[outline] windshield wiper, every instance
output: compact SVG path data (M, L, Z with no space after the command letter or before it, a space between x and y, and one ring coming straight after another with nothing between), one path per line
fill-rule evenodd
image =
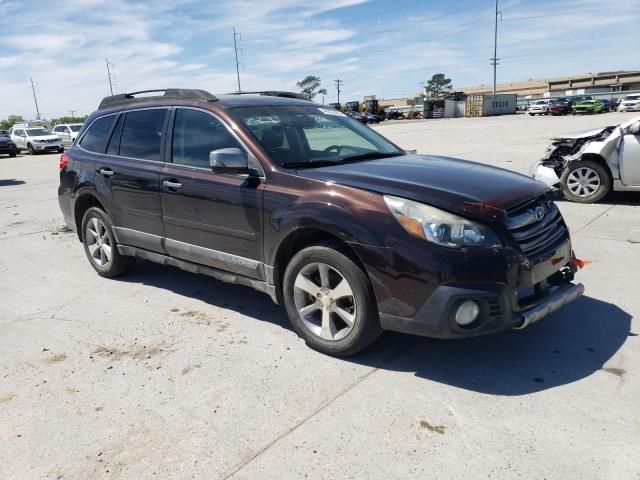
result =
M395 152L387 153L374 151L362 154L344 157L340 163L346 163L373 159L386 158L400 156L405 155L405 153L399 152Z
M318 167L331 166L339 164L340 162L325 160L311 160L309 161L285 162L281 165L286 168L313 168Z

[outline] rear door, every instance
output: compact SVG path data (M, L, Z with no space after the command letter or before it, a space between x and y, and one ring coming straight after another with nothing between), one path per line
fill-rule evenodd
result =
M110 213L118 243L137 247L157 252L163 252L162 241L164 234L160 195L159 175L163 162L166 128L170 109L164 107L140 109L127 111L119 115L105 153L96 160L96 183L99 193L109 201Z
M166 250L171 256L256 278L263 278L262 251L262 194L264 186L264 177L230 174L213 174L209 164L209 152L222 148L239 148L248 153L246 148L218 117L209 112L195 108L177 107L171 122L168 160L162 169L161 180L162 189L161 198L166 237Z

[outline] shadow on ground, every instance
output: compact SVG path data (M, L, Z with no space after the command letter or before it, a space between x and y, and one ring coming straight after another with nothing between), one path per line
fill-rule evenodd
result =
M640 205L640 192L621 192L611 192L603 199L596 203L607 205ZM564 202L573 203L567 200L560 194L556 201L564 203Z
M22 185L26 183L26 182L22 180L10 179L0 179L0 187L5 186L11 186Z
M387 332L374 346L355 356L335 361L347 361L391 371L410 372L419 377L464 389L488 394L514 396L532 393L568 384L589 376L602 368L632 334L630 330L631 316L615 305L585 296L525 330L462 340L439 340ZM121 281L145 284L169 290L181 295L202 300L210 305L230 309L262 321L266 321L291 330L284 308L274 305L267 295L259 293L248 287L227 284L205 276L193 274L176 269L141 261L128 275L121 277ZM607 374L624 375L615 365L608 365Z

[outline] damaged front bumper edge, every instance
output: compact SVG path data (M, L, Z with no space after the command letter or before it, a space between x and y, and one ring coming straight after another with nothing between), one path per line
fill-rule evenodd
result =
M552 313L558 310L562 307L574 301L584 293L584 286L580 283L576 284L570 283L568 285L561 287L551 296L546 298L543 302L524 309L518 312L522 319L522 323L515 327L515 329L523 329L547 316Z

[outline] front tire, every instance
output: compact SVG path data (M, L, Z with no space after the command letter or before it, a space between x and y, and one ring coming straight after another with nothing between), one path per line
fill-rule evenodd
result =
M123 274L130 268L133 263L134 259L126 256L120 255L118 251L110 220L108 216L102 209L95 207L91 207L84 213L82 224L82 239L85 252L90 263L99 275L108 278L113 278Z
M569 200L578 203L593 203L598 201L605 197L610 191L612 187L612 178L609 172L604 166L597 162L592 160L586 160L582 161L575 161L567 168L563 172L560 179L564 196Z
M30 142L27 146L27 148L29 152L31 155L35 155L35 153L36 153L34 148Z
M62 147L58 149L57 152L59 153L63 153L65 151L64 147Z
M330 244L323 244L305 248L292 258L285 271L283 281L283 300L290 320L298 335L303 338L308 346L320 352L335 356L346 356L355 354L372 344L382 333L372 287L368 277L361 267L339 250L341 246Z

